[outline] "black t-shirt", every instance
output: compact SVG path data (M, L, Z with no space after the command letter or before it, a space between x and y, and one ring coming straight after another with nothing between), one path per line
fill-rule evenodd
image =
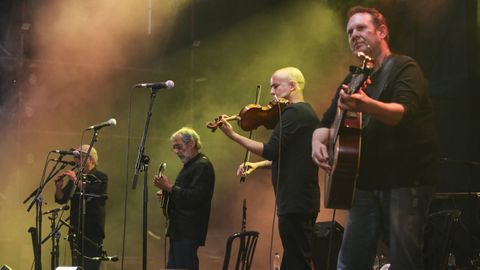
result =
M392 67L389 72L385 71L383 66L371 76L372 82L365 91L367 95L371 96L379 86L377 82L382 81L381 77L388 76L378 100L386 103L393 102L401 104L406 110L400 123L390 126L370 117L362 131L362 141L359 174L357 182L357 188L370 190L400 187L408 187L435 183L436 179L437 141L437 134L434 126L432 105L428 95L426 81L420 68L414 60L406 56L398 55L391 55ZM338 97L338 90L328 110L324 113L320 127L330 127L335 115ZM344 83L349 83L351 76L348 76Z
M205 155L200 153L184 164L183 168L178 175L172 190L169 209L170 217L170 222L168 234L172 239L183 239L196 240L200 245L204 245L208 229L208 225L214 188L215 178L213 165Z
M281 115L281 120L276 126L268 142L264 144L263 157L272 161L272 182L277 198L277 205L278 215L296 213L318 213L320 206L320 190L318 182L318 168L311 158L311 143L313 131L318 125L319 121L312 107L308 103L301 102L288 105L283 111ZM277 173L280 166L280 175L277 189ZM283 147L278 147L280 142Z

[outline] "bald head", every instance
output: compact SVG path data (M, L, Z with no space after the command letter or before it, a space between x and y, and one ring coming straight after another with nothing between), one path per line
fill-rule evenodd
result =
M305 81L304 77L302 73L298 68L294 67L286 67L278 70L274 72L275 73L271 76L276 76L280 78L284 79L288 81L293 81L297 84L296 85L297 90L303 90L305 86Z
M301 102L304 101L303 96L303 90L305 86L305 80L303 75L300 70L294 67L286 67L278 70L274 72L271 78L271 94L278 98L282 98L286 99L291 103Z

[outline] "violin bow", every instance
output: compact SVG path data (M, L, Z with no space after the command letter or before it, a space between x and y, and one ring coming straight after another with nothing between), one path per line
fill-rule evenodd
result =
M259 104L259 102L261 91L261 85L257 85L256 89L255 104ZM246 150L243 166L244 172L246 168L246 162L248 162L250 158L250 151L248 150ZM246 176L244 175L242 175L240 179L240 183L245 182ZM250 130L248 138L251 139L252 139L253 135L253 130Z

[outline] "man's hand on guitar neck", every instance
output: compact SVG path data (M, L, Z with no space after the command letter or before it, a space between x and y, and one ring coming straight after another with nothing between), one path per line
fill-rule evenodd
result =
M361 112L367 114L376 119L386 124L391 126L395 125L399 123L403 117L405 110L404 106L398 103L394 102L387 103L376 100L371 98L361 89L357 92L350 95L345 92L349 87L346 85L342 85L342 89L339 94L338 105L339 108L346 111Z
M153 182L154 186L155 186L165 191L171 192L172 190L173 184L170 183L168 177L164 174L160 175L162 176L155 176Z
M327 145L329 137L329 128L319 128L314 131L312 138L312 158L315 163L320 167L327 172L330 172L331 167L328 163L329 159Z
M342 84L342 90L340 90L338 102L338 107L343 110L348 111L367 113L372 100L361 88L358 92L351 94L347 94L348 85Z

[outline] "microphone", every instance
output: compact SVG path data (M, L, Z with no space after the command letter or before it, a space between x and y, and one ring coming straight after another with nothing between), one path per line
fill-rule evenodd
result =
M164 82L159 82L145 83L135 84L134 88L147 88L156 89L160 89L164 88L169 89L173 88L175 85L175 84L172 80L168 80Z
M57 212L64 210L68 210L70 209L69 205L65 205L59 208L56 208L43 213L43 215Z
M86 128L85 130L89 130L93 129L94 130L98 130L104 127L113 125L114 127L117 123L116 119L112 118L107 121L94 125L91 126Z
M72 149L70 150L56 150L50 151L56 153L57 153L61 155L68 155L79 156L80 154L80 152L76 150Z
M66 161L59 159L50 159L50 161L55 161L55 162L69 165L73 166L77 164L76 163L75 161ZM77 150L76 152L78 152Z
M111 261L115 262L119 260L118 256L114 255L115 256L108 256L94 257L90 258L91 260L100 261Z

